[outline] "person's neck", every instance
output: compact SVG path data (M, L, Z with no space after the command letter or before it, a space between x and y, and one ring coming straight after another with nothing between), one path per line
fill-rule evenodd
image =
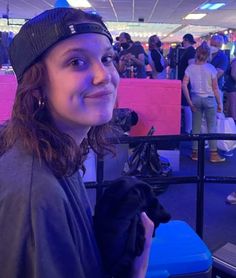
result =
M78 130L73 129L69 130L66 130L65 133L71 136L74 140L78 146L79 146L84 139L85 138L87 137L87 134L89 130L88 128L82 130L81 128L78 128Z
M192 46L190 43L189 45L185 46L186 49Z
M201 61L197 60L196 59L195 64L200 65L205 64L207 62L205 61Z
M55 122L55 123L58 129L62 132L69 135L69 136L73 138L77 145L79 146L83 140L87 135L88 131L89 131L90 127L86 126L81 126L75 123L66 123L62 120Z

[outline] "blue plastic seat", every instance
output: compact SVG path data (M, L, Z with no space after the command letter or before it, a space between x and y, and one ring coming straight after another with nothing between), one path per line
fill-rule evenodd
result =
M212 260L212 256L207 246L190 226L185 221L170 221L169 223L160 225L156 231L155 237L153 240L149 262L148 270L146 278L155 278L178 277L185 277L192 278L199 277L203 278L207 277L211 277Z

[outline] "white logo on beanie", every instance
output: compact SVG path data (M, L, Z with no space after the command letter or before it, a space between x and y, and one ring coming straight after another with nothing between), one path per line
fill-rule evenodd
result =
M74 30L74 25L69 25L69 26L71 33L72 34L76 33L75 28Z

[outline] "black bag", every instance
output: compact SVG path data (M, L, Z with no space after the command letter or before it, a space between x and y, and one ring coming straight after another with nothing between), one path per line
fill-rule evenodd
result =
M125 132L126 132L130 131L132 126L136 125L138 121L138 116L136 112L128 108L118 108L113 110L112 124L120 128Z
M157 145L153 143L141 143L135 147L132 154L129 158L124 167L124 175L131 175L139 177L146 177L144 178L159 176L167 176L171 174L172 170L168 159L159 156L158 152ZM152 136L155 130L153 126L148 133L147 136Z

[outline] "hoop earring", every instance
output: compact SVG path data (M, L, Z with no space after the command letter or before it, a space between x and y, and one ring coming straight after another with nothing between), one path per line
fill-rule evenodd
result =
M39 97L38 104L39 108L42 109L45 107L45 100L41 97L40 99Z

